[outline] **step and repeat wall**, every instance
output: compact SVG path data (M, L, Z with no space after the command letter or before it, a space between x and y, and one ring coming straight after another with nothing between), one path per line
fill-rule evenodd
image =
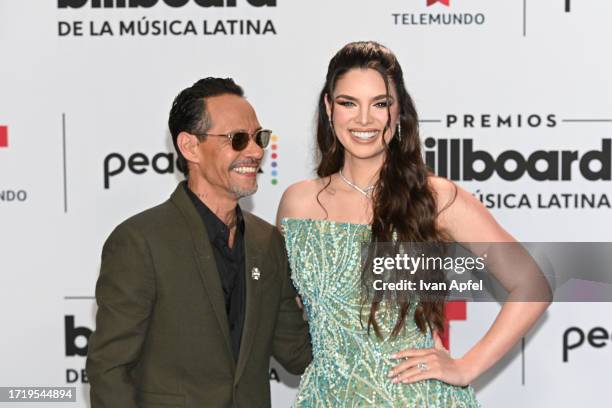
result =
M505 228L521 241L612 241L612 105L611 2L604 0L308 0L0 0L0 386L75 386L77 402L48 406L89 407L85 357L96 310L94 288L99 270L101 245L113 228L125 218L165 200L181 178L166 123L172 100L181 89L206 76L232 77L242 85L263 126L276 132L259 177L259 191L241 205L272 223L282 191L297 180L313 177L314 121L316 102L330 57L347 42L372 39L385 44L397 54L420 116L424 154L437 173L452 179L479 198ZM608 406L612 355L612 305L608 303L554 303L541 320L503 360L473 384L484 407L549 407ZM456 304L450 317L450 352L459 357L484 334L501 306L496 303ZM269 373L274 408L291 406L299 381L273 362Z

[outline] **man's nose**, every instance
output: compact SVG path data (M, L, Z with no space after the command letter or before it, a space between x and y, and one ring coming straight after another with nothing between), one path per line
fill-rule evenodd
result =
M246 147L243 152L243 154L249 158L260 160L263 158L264 153L264 149L258 145L252 137L249 137L249 141Z

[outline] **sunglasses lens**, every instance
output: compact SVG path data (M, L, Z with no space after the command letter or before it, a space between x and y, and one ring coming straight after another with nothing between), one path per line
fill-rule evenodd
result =
M260 130L256 133L255 138L255 140L256 144L265 149L268 145L271 137L272 131L263 129L265 130Z
M249 142L250 136L247 132L241 131L232 134L232 148L236 151L241 151L245 149ZM272 134L272 130L267 130L263 129L256 132L254 136L254 140L257 145L265 149L268 145Z
M250 136L247 132L237 132L233 134L232 141L232 148L236 151L240 151L244 149L248 144Z

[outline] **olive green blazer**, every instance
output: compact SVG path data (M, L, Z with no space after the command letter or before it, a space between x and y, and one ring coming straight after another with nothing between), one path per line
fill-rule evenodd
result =
M111 233L103 248L100 274L96 287L97 311L95 332L90 337L86 369L91 388L91 408L171 407L205 408L212 407L270 407L269 360L272 355L291 373L301 374L312 358L307 326L295 301L295 292L290 283L287 261L282 238L274 226L245 211L245 269L246 291L245 316L239 359L235 362L231 350L229 329L220 279L204 223L180 183L169 200L122 223Z

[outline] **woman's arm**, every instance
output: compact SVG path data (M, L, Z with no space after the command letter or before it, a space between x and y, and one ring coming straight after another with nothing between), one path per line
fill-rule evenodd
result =
M487 267L501 284L509 293L508 297L496 319L485 335L461 358L453 359L443 347L436 333L435 346L431 349L408 349L398 352L394 357L407 359L395 367L389 375L396 382L409 383L426 379L435 378L454 385L467 385L501 359L535 323L552 301L550 288L545 278L531 257L495 220L482 204L468 193L445 179L432 178L432 185L437 194L441 212L438 218L439 226L448 232L454 241L463 243L473 252L477 254L487 253ZM427 370L418 367L419 363L426 363ZM507 243L498 246L494 243Z

